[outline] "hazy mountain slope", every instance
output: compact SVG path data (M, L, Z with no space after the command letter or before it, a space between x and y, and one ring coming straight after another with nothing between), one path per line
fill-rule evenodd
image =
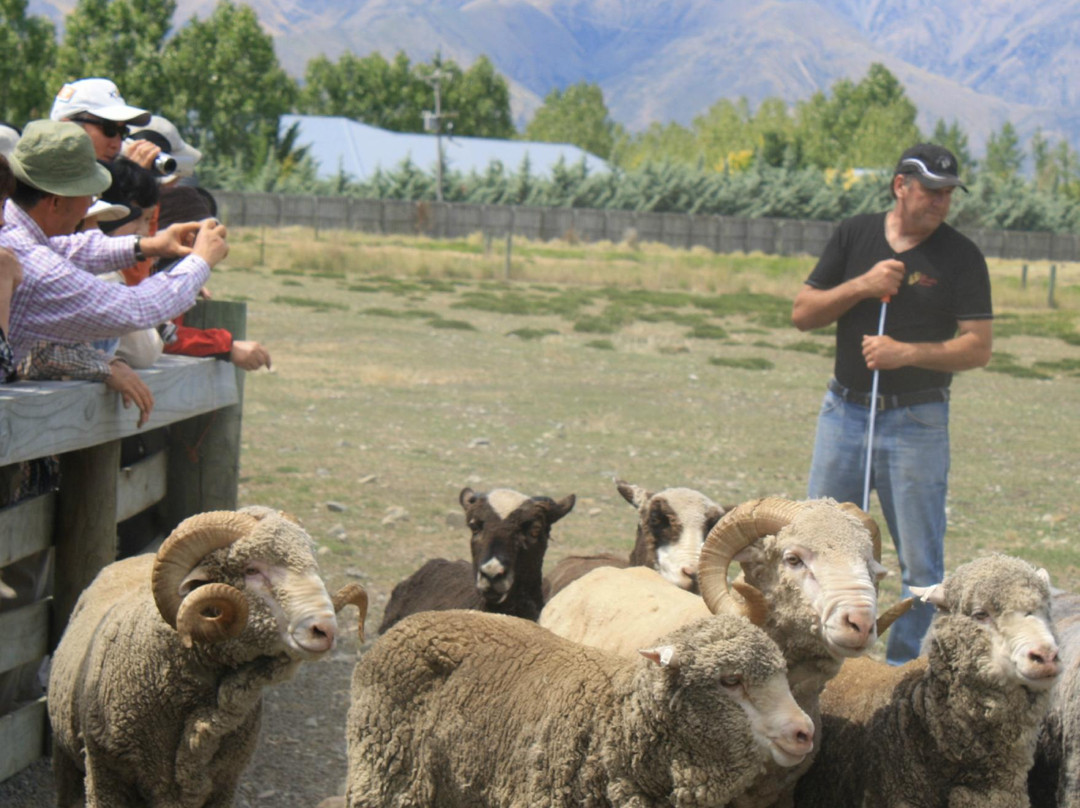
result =
M362 55L378 50L388 57L403 49L415 61L427 61L436 51L465 65L485 53L510 80L515 114L522 123L549 90L582 80L600 83L614 117L636 131L655 121L689 122L718 99L745 96L753 103L775 95L794 103L842 78L860 79L873 61L881 61L898 76L921 111L920 125L928 131L939 118L960 121L979 151L987 135L1010 118L1025 138L1039 125L1054 137L1066 133L1080 143L1080 114L1072 112L1080 97L1080 0L1060 0L1054 4L1024 0L830 0L404 0L249 0L276 41L279 58L290 73L300 77L308 60L321 52L333 59L347 49ZM215 0L179 0L177 20L209 13ZM74 6L74 0L32 0L30 11L55 15Z

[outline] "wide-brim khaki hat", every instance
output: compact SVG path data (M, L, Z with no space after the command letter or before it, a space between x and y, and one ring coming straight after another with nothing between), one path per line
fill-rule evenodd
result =
M12 171L19 180L42 191L59 196L72 197L98 195L109 187L112 180L110 172L97 162L92 141L82 127L75 123L47 120L39 120L28 123L8 160Z

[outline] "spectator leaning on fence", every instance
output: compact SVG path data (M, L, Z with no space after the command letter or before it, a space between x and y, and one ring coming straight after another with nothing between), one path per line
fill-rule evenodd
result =
M49 117L55 121L71 121L80 125L90 136L97 158L108 163L122 153L132 125L147 125L152 117L149 111L128 105L113 82L107 78L83 78L64 84L56 95ZM147 140L129 146L127 156L141 165L149 167L160 152L160 148Z
M888 212L851 217L838 226L793 304L792 321L800 330L817 329L836 322L836 355L834 372L819 413L808 491L810 497L830 496L840 501L863 502L868 436L873 425L870 475L901 562L903 596L909 596L911 585L929 586L943 579L947 482L949 466L949 389L953 373L986 365L991 356L992 318L990 282L986 262L976 245L945 222L954 188L962 187L955 155L939 145L920 144L904 151L890 180L895 203ZM918 605L891 627L887 649L887 661L896 665L917 656L935 607L926 603ZM878 398L872 403L876 377ZM869 419L873 403L876 420Z
M13 294L22 277L21 265L15 255L6 249L0 248L0 383L6 383L14 380L15 368L13 354L6 336L9 332L10 305ZM15 187L15 179L4 154L0 152L0 227L3 227L3 211L2 207Z
M17 180L13 196L4 206L5 225L0 232L0 245L14 253L21 263L23 278L12 297L9 338L18 362L36 340L73 345L99 338L117 336L166 321L191 307L213 266L228 254L224 227L215 221L177 224L151 237L110 238L96 230L71 235L90 207L92 196L104 190L111 180L108 172L97 163L90 137L76 124L53 121L35 121L28 124L11 157L11 168ZM90 273L117 271L146 256L183 257L175 266L135 287L105 282ZM143 423L153 400L135 400L130 383L125 389L125 407L137 402ZM112 367L112 374L138 376L118 364Z

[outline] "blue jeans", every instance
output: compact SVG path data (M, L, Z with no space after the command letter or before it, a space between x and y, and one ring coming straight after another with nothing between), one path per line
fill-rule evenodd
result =
M876 492L899 558L902 576L902 597L910 597L910 586L927 586L943 581L947 482L950 458L948 426L949 402L936 402L876 412L871 463L871 486ZM846 402L830 390L825 396L819 415L808 489L809 498L830 497L862 506L870 407ZM887 662L896 665L918 656L921 642L934 614L934 606L917 601L916 606L892 625L887 645Z

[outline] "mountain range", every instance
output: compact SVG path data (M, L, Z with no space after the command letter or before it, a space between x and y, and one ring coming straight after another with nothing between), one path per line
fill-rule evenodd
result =
M414 61L428 61L437 52L466 66L483 53L510 82L515 119L522 126L550 90L581 81L598 83L614 119L636 132L655 122L689 123L719 99L746 97L753 106L768 96L795 103L843 78L859 80L873 62L882 62L901 82L920 112L919 126L929 133L938 119L959 122L979 155L989 134L1010 119L1025 143L1038 126L1052 139L1067 138L1076 149L1080 138L1080 0L978 0L580 0L247 0L275 41L278 58L288 72L301 79L307 61L321 53L333 60L347 50L363 56L378 50L389 58L402 49ZM59 20L74 7L74 0L30 0L29 11ZM216 0L178 0L176 23L212 12Z

